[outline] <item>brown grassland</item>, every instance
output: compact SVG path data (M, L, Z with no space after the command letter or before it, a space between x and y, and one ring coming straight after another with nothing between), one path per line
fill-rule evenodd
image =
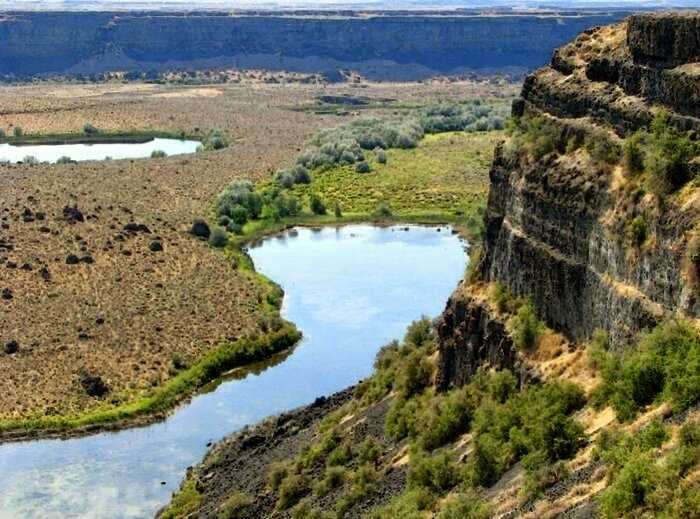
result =
M172 131L196 135L220 128L231 144L224 150L158 159L122 160L56 165L0 165L0 289L7 297L0 300L0 422L8 423L49 416L74 416L109 409L147 397L188 366L192 366L222 342L259 333L259 313L268 288L248 272L235 270L227 257L187 233L193 217L209 214L215 195L233 178L263 180L278 168L289 165L312 132L361 116L391 114L400 107L447 99L501 95L504 88L482 83L434 83L416 84L365 84L361 87L348 85L258 84L185 87L169 85L125 84L80 85L54 84L0 88L0 127L10 136L17 125L27 134L80 133L87 122L104 131ZM317 95L361 95L372 99L397 100L358 110L319 112L300 108L313 106ZM110 389L104 398L89 397L83 383L86 376L99 376ZM73 223L64 217L65 206L77 206L85 221ZM11 340L20 344L17 353L4 353L2 347ZM72 265L65 262L70 254L93 259ZM163 251L151 251L153 240L162 243ZM144 226L130 230L128 223Z

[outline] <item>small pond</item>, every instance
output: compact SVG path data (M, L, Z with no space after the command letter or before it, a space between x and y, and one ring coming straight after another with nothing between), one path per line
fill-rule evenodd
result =
M284 287L283 317L296 323L305 337L291 353L223 381L214 390L197 396L170 416L166 421L145 427L66 440L47 440L0 445L0 477L4 483L0 496L0 518L148 518L169 501L171 493L178 488L187 467L202 460L208 444L266 417L312 402L316 397L336 392L369 375L377 350L392 339L402 337L408 324L422 315L437 316L462 276L466 265L465 243L448 228L353 225L339 228L295 229L265 240L249 251L258 270Z
M174 155L194 153L201 143L193 140L183 140L167 138L155 138L146 142L134 143L82 143L60 144L37 144L17 145L6 143L0 145L0 161L8 161L12 163L23 162L26 157L30 156L41 162L55 163L59 158L68 157L72 160L79 161L103 160L107 158L115 159L130 159L150 157L153 151L164 151L168 156Z

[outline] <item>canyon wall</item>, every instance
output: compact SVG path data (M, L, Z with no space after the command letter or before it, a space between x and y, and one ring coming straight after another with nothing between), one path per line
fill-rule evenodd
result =
M483 285L499 282L517 296L529 297L542 321L574 342L586 342L598 329L608 333L613 349L630 347L639 333L674 315L695 320L700 314L697 256L689 251L689 243L697 239L700 208L694 180L672 193L660 196L645 189L645 171L635 177L620 162L600 160L588 142L620 150L623 138L649 123L661 107L668 111L668 125L697 138L700 125L697 102L700 95L699 31L700 14L635 16L625 23L585 32L572 43L556 51L551 63L526 79L520 99L514 103L514 115L522 120L535 119L547 122L552 149L535 155L531 146L515 137L497 148L490 174L490 191L485 218L486 230L478 272ZM513 344L500 335L493 341L494 319L482 303L470 301L469 291L461 287L452 298L439 324L442 362L441 385L460 385L481 365L513 364ZM644 223L644 238L637 243L629 237L630 222L636 219ZM478 314L478 322L491 324L474 326L474 317ZM455 325L455 315L465 316Z
M66 73L88 74L116 70L158 71L185 68L239 67L306 72L319 72L353 69L372 79L418 79L440 74L458 74L472 72L524 73L545 63L554 49L587 28L616 21L625 16L623 12L566 13L559 15L487 15L389 14L358 16L229 15L221 13L8 12L0 15L0 76L11 77Z

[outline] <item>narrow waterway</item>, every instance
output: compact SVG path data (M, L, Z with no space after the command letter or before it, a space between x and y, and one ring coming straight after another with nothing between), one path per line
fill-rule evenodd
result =
M312 402L318 396L336 392L369 375L377 350L393 338L400 338L411 321L423 315L436 316L463 275L466 263L465 244L446 227L392 226L353 225L339 228L295 229L265 240L249 251L258 271L279 283L285 290L283 317L294 322L304 332L304 339L291 353L226 380L207 393L201 394L172 414L166 421L145 427L67 440L47 440L0 445L0 518L149 518L168 501L172 492L178 488L187 467L201 461L209 443L269 416Z
M148 158L155 151L161 151L168 155L174 155L194 153L201 143L199 141L164 138L155 138L149 141L138 143L89 143L17 145L6 143L0 145L0 161L7 161L14 163L27 161L29 156L39 162L45 162L54 163L64 157L74 161L103 160L107 158L116 159Z

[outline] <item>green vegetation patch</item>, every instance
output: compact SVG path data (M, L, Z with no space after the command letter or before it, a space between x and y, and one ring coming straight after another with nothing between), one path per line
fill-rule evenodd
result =
M686 478L700 464L700 423L693 421L686 422L679 430L670 449L661 448L669 439L670 435L667 427L657 420L633 435L615 430L604 430L597 440L594 458L604 462L607 468L608 486L599 497L600 515L607 518L630 517L650 517L687 518L696 517L700 507L700 484L696 478Z
M264 359L291 347L299 341L301 334L292 324L280 320L276 329L261 337L240 339L234 342L225 342L205 356L193 366L181 372L152 394L135 402L105 409L92 411L79 416L44 416L32 419L20 420L0 420L0 432L43 429L56 430L69 430L95 424L111 423L144 415L168 410L188 395L231 369Z
M641 336L637 347L618 355L606 350L604 337L598 337L589 350L592 363L600 368L603 378L603 382L593 395L594 402L599 405L610 404L615 410L620 421L631 421L644 407L658 401L668 401L674 410L679 411L685 410L700 400L700 336L697 331L691 324L673 319L658 326L650 332Z
M337 203L345 214L371 214L382 203L386 204L394 214L417 214L442 213L453 217L477 213L484 205L488 186L487 173L492 157L491 151L502 134L497 132L472 134L458 133L447 133L427 136L413 149L394 149L383 152L388 158L383 164L374 156L370 157L371 172L363 174L356 173L353 166L339 166L315 173L311 184L295 185L293 193L303 200L315 196L330 206Z

